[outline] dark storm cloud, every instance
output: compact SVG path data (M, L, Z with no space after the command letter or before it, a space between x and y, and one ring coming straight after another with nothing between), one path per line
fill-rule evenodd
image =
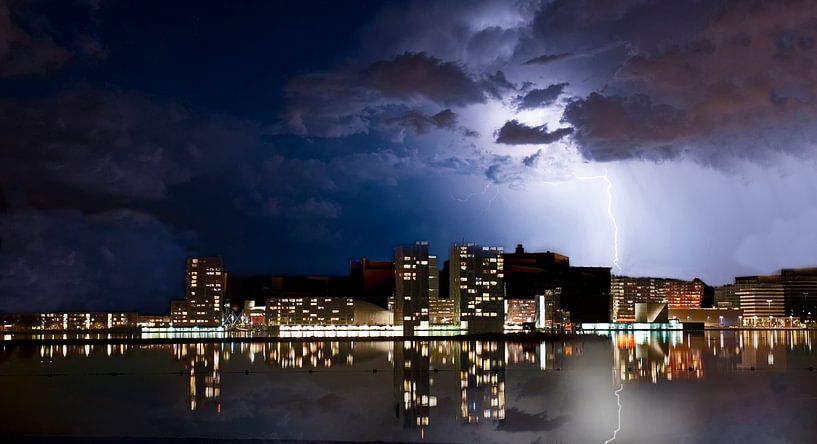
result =
M33 35L22 28L12 20L12 12L5 0L0 0L0 77L6 77L30 74L42 74L63 66L70 58L69 51L57 45L49 35Z
M532 89L525 94L516 96L514 102L518 110L535 109L553 104L564 91L564 89L567 85L567 83L559 83L550 85L546 88L542 89Z
M163 103L142 95L84 87L65 91L54 97L22 103L0 100L0 170L5 182L13 182L47 192L57 186L62 194L68 189L74 192L153 200L165 199L168 186L189 180L191 176L205 172L230 156L222 148L230 145L239 151L243 145L255 143L241 123L224 120L219 121L192 113L174 103Z
M29 75L40 77L71 66L77 60L84 61L107 58L107 52L100 42L89 33L95 32L94 7L90 2L76 1L67 1L57 5L50 5L46 2L10 2L0 0L0 78L19 78ZM39 11L53 6L69 8L73 16L72 23L68 26Z
M685 133L685 127L688 123L684 112L668 105L658 105L653 103L648 96L640 95L632 97L606 96L594 93L585 99L574 101L567 106L563 119L575 127L576 131L574 136L584 157L592 160L607 161L638 157L643 157L655 160L674 157L679 154L680 148L675 148L673 144L680 135Z
M409 128L418 134L424 134L435 129L455 129L457 121L457 115L449 109L445 109L433 115L424 114L418 111L410 111L398 117L386 119L385 124Z
M573 132L573 128L559 128L551 132L547 132L547 126L543 125L534 127L528 126L515 120L511 120L506 122L500 129L495 132L496 143L512 145L539 144L549 144L559 140Z
M383 150L375 152L343 149L329 156L325 144L313 149L301 144L296 152L264 142L263 127L251 122L205 112L147 95L83 86L40 99L0 102L0 184L4 197L0 251L0 288L4 293L0 310L16 310L26 306L41 309L91 309L137 307L141 310L165 311L167 299L182 296L183 257L190 254L224 254L230 268L257 267L267 242L286 248L324 247L327 243L343 241L347 198L362 184L392 185L415 168L411 153ZM452 116L443 112L435 120L444 125ZM136 279L140 283L132 288L123 287ZM281 269L291 264L276 264Z
M488 74L484 76L480 84L487 94L496 99L503 99L507 92L516 90L516 86L508 80L503 71L497 71L493 74Z
M571 418L569 415L563 415L552 418L549 418L547 412L543 412L536 414L531 414L514 407L506 409L505 420L498 425L495 430L509 432L542 432L555 430L570 422Z
M528 60L523 63L524 65L541 64L546 64L557 61L566 59L572 55L571 53L562 53L558 54L547 54L536 57Z
M177 276L183 271L185 252L184 235L148 214L127 210L119 210L88 215L75 210L51 210L43 211L30 209L0 214L0 291L4 295L0 300L0 311L17 312L87 309L94 310L146 310L165 312L169 298L180 295L182 285Z
M776 2L740 2L730 4L709 20L706 27L694 27L687 40L659 46L644 43L634 35L630 35L630 55L617 70L607 92L594 93L569 105L563 119L575 127L580 150L587 159L604 161L634 158L661 160L682 156L709 165L726 167L736 159L764 161L779 152L801 155L810 151L817 140L817 131L812 123L817 114L817 55L813 42L816 36L817 11L809 1L792 1L784 4ZM624 15L633 19L639 17L638 7Z
M410 99L421 97L446 106L461 106L473 103L479 103L485 100L483 89L477 81L470 76L462 65L454 62L440 60L423 52L417 53L407 52L393 59L375 62L368 69L366 76L366 83L386 96L404 99Z
M428 103L449 107L460 107L485 102L487 97L500 98L515 88L502 71L475 76L463 64L439 59L424 52L406 52L395 57L374 62L360 70L347 67L336 70L306 75L294 79L285 87L289 102L285 112L286 128L280 128L277 132L292 132L296 134L329 137L341 137L368 132L371 125L383 117L384 110L389 107ZM453 126L436 125L440 128L454 129ZM413 116L407 116L407 120L418 120Z

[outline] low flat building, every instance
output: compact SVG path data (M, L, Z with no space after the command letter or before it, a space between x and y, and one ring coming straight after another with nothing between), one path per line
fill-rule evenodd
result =
M292 325L349 325L353 323L354 317L354 303L351 298L343 297L318 297L307 296L299 297L272 298L266 301L265 316L267 325L271 326Z
M393 325L393 312L380 306L377 304L361 300L354 300L353 304L354 308L353 323L357 325Z
M755 283L748 283L744 286L736 291L736 293L740 300L740 306L743 310L746 321L752 326L759 327L773 327L779 321L785 317L785 288L782 283L774 282L769 282L762 279Z
M669 319L675 319L683 323L702 323L705 328L720 328L737 327L742 325L743 314L743 310L738 308L700 308L678 309L670 308L668 312Z
M102 330L135 328L137 324L137 314L126 312L59 312L55 313L42 313L30 315L19 315L15 316L12 329L16 331L45 330L62 331Z
M537 299L506 299L506 324L511 325L521 325L525 323L535 323L537 319Z
M138 315L136 323L138 327L166 327L170 325L171 321L171 317L167 315Z

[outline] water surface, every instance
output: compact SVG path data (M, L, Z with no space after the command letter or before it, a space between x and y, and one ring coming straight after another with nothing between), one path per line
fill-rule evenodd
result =
M603 443L607 441L655 443L750 442L817 442L817 351L813 350L816 332L790 331L726 331L695 334L670 333L616 334L606 337L579 336L558 342L520 343L497 341L405 341L359 342L351 341L152 344L3 345L0 358L0 434L7 436L71 436L184 437L367 441Z

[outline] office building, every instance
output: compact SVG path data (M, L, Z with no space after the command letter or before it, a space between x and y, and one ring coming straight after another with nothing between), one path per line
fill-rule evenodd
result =
M665 303L666 299L660 289L659 279L653 278L639 278L620 276L613 276L611 279L611 293L613 309L613 320L616 322L635 322L635 303Z
M454 325L455 313L454 300L449 298L434 297L429 300L429 321L431 325Z
M395 294L393 306L395 325L402 326L404 335L411 336L419 330L427 329L430 321L429 314L429 300L438 297L439 290L438 273L438 261L436 257L429 255L428 242L418 241L413 245L399 246L395 248Z
M745 323L754 326L772 327L777 325L785 315L785 286L780 281L778 276L746 276L736 278L736 284L738 288L735 292L740 301L740 307L743 311Z
M738 286L734 284L727 284L714 288L714 301L716 306L721 306L740 307L740 300L736 293Z
M451 246L450 263L450 292L455 305L455 322L459 321L460 325L469 332L503 332L505 319L504 304L505 287L504 282L504 266L503 249L499 247L485 247L472 243L462 243Z
M698 279L691 281L669 279L664 281L665 290L664 291L669 309L680 309L701 308L704 291L704 283Z
M637 277L613 276L611 280L612 309L614 322L635 322L634 308L636 303L654 303L667 304L670 309L700 308L705 286L701 280L685 281L681 280L649 277Z

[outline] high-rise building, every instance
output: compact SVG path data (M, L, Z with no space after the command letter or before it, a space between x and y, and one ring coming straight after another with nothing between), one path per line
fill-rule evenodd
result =
M223 264L221 258L215 257L197 257L187 259L186 276L186 299L189 307L186 324L196 326L220 326L226 285L226 274L223 269Z
M452 244L450 258L450 292L455 305L455 322L459 321L461 326L471 332L503 332L505 319L504 306L505 289L504 282L504 260L502 247L492 247L482 246L472 243Z
M427 329L429 324L429 300L438 297L439 290L438 273L438 261L436 256L429 255L428 242L419 241L412 245L399 246L395 248L395 294L393 306L395 325L402 325L404 336L412 336L420 329Z

